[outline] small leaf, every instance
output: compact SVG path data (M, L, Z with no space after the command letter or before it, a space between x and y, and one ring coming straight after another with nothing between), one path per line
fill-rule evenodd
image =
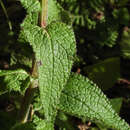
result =
M29 77L28 76L27 72L21 69L17 69L19 70L0 70L0 76L4 76L2 81L0 81L4 83L1 85L5 85L7 90L10 91L17 91L21 92L21 90L23 86L24 81L27 81L25 80Z
M37 125L36 130L54 130L54 128L52 127L54 127L52 123L47 122L43 120L41 120Z
M127 8L120 8L119 13L119 23L124 25L127 26L128 26L130 21L130 17L129 12Z
M35 25L39 24L38 23L38 19L40 10L41 10L40 3L38 0L20 0L20 1L22 5L26 10L27 14L22 24L21 23L22 28L23 28L24 28L24 24L29 23ZM25 42L23 43L28 42L25 38L24 34L22 29L21 30L19 36L19 37L18 41L21 42Z
M96 123L99 123L107 127L107 128L111 128L119 130L130 130L130 128L128 124L123 120L121 120L121 119L112 108L112 107L109 101L106 97L97 86L90 81L89 79L77 74L72 74L65 88L62 92L60 100L59 109L72 115L81 118L87 118L91 120Z
M32 118L34 118L32 122L22 123L17 123L10 129L13 130L55 130L53 128L53 124L45 121L45 120L40 119L36 116L34 114L34 117Z
M72 119L67 115L64 113L60 111L59 111L57 115L57 117L55 123L59 128L61 130L75 130L77 128L74 121L72 120L74 119Z
M95 83L103 90L105 90L109 88L113 87L113 86L120 77L120 59L117 57L113 58L110 58L100 62L91 66L89 66L84 69L86 73L87 73L89 78Z
M122 34L120 44L119 42L121 50L121 55L124 56L122 57L126 59L130 59L130 41L129 43L130 39L130 30L128 27L124 28L124 30Z
M35 130L54 130L54 128L52 127L54 127L52 123L46 121L41 119L34 115L34 118L33 123L34 123L36 127L35 126Z
M56 0L49 0L48 3L48 19L47 23L49 24L53 21L60 21L66 23L71 23L71 20L68 12L63 9L57 2Z
M23 6L27 11L29 13L36 12L40 11L40 2L37 0L20 0L20 1Z

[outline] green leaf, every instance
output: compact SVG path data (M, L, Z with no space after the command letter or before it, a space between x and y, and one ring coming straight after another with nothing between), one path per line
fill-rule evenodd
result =
M115 111L119 114L121 107L122 106L123 98L115 98L110 100L112 106Z
M12 67L16 66L15 67L23 68L27 69L25 68L29 69L27 70L31 69L32 65L32 56L33 58L31 51L28 49L29 50L25 49L25 47L23 48L24 52L20 53L22 52L16 53L17 52L13 53L13 51L10 58L10 66L14 66Z
M57 2L56 0L49 0L48 3L48 19L47 23L49 24L53 21L60 21L65 23L69 23L70 24L71 23L71 19L68 12L63 9Z
M115 99L110 99L110 104L111 102L112 107L115 111L116 112L119 114L122 104L123 100L123 98L113 98ZM108 129L104 127L104 126L100 124L96 124L100 129L101 130L108 130Z
M29 122L28 123L20 124L16 124L9 130L36 130L35 127L35 125L33 123Z
M43 119L42 121L38 123L36 130L54 130L53 125L52 123L45 122Z
M94 65L90 66L89 66L84 69L90 79L95 83L103 90L105 90L109 88L113 87L113 86L120 77L120 59L117 57L113 58L110 58L100 62Z
M21 123L17 123L10 129L13 130L55 130L53 128L53 124L44 120L43 120L39 118L35 115L34 114L33 119L31 122Z
M38 23L38 19L40 10L41 10L40 3L38 0L20 0L20 1L22 5L26 10L27 14L22 24L22 27L24 27L24 24L29 23L35 25L39 24ZM18 41L23 42L28 42L25 38L22 28L19 35L19 37Z
M37 0L20 0L21 3L28 13L31 13L40 11L40 2Z
M72 120L74 119L72 119L67 115L64 113L60 111L59 111L56 118L55 124L58 126L60 130L75 130L77 128L74 121Z
M117 4L118 6L122 6L122 7L127 5L127 4L129 0L118 0Z
M127 26L128 26L130 21L130 17L129 12L127 8L121 8L119 11L119 23L124 25Z
M130 41L129 43L130 39L130 29L126 27L125 29L124 27L124 30L122 34L120 44L119 42L121 50L121 55L124 57L122 58L129 59L130 59Z
M3 130L10 130L11 126L15 124L16 120L16 116L12 115L17 113L12 113L14 114L7 112L6 113L4 109L3 112L1 109L0 111L0 118L1 116L0 121L0 129Z
M53 125L52 123L48 122L47 121L42 119L35 115L33 117L33 121L32 121L35 125L35 127L36 125L35 130L54 130Z
M0 70L0 76L3 76L3 81L0 81L4 84L1 84L7 87L5 88L9 91L17 91L21 92L21 90L24 85L24 83L28 77L28 76L27 72L21 69L17 69L19 70Z
M36 60L38 64L39 82L39 83L41 98L45 112L45 117L49 120L54 120L56 114L56 110L58 102L59 102L60 94L66 83L70 73L73 62L73 57L75 53L75 47L76 49L74 34L71 28L63 23L55 22L47 26L46 30L41 28L40 27L29 24L25 24L28 26L25 26L23 31L25 36L28 41L32 46L36 56Z
M111 128L119 130L130 130L130 128L128 124L123 120L121 120L121 119L112 108L112 107L108 99L107 98L97 86L92 82L89 79L77 74L72 74L65 88L62 92L62 94L60 100L59 109L72 115L76 116L80 118L87 118L91 120L96 123L99 123L109 128Z
M53 124L49 123L44 120L38 119L36 121L36 118L33 122L29 122L22 124L16 124L10 129L13 130L55 130L53 128Z

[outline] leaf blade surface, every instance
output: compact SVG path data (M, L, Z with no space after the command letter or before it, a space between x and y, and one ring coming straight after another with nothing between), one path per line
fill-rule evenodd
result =
M118 116L112 108L112 107L109 101L106 97L96 85L88 79L80 75L76 74L72 74L71 77L68 82L65 89L62 92L60 102L59 109L68 113L72 115L76 116L80 118L87 118L91 120L96 123L99 123L109 128L117 129L118 130L130 130L130 128L128 124Z
M76 49L74 34L71 28L65 24L58 22L53 22L44 29L40 28L40 27L29 24L24 29L25 36L32 46L35 53L38 67L39 81L39 83L41 98L45 112L45 116L49 121L54 119L56 115L56 110L58 102L59 102L60 94L66 83L70 73L73 62L73 57L75 54L75 47Z

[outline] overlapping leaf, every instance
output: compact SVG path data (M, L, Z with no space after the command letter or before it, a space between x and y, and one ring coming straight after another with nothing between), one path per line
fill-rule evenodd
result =
M120 130L130 130L130 128L128 124L118 116L112 108L112 107L109 101L99 88L88 79L80 75L76 74L72 74L66 86L61 95L60 103L59 108L60 109L72 115L76 116L80 118L87 118L97 123L100 123L106 126L106 127L115 129Z

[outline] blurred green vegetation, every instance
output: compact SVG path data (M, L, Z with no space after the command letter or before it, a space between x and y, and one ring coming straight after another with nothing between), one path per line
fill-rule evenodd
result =
M57 0L62 7L67 11L72 19L72 23L76 37L77 45L77 57L75 57L75 62L72 71L78 72L83 74L87 76L100 86L103 91L107 94L109 98L112 98L112 103L117 112L121 111L120 115L130 124L130 87L130 48L130 1L128 0L77 0ZM18 0L1 0L0 3L0 53L0 69L8 69L23 68L27 70L30 70L32 62L32 48L18 40L20 29L20 25L24 18L26 14L26 12L23 8ZM18 93L12 92L8 94L2 84L3 79L0 79L1 82L0 87L0 123L2 130L8 130L11 125L15 122L14 114L16 114L17 110L17 106L19 106L17 99L19 99ZM81 121L72 117L66 117L63 113L59 113L60 118L56 122L56 129L64 130L68 130L69 126L71 129L76 129L75 126ZM91 130L106 129L96 124L92 124L90 127ZM14 104L14 108L12 113L7 113L6 109L10 104ZM61 117L68 118L68 120L61 119L63 118ZM8 125L5 125L4 122L8 122ZM114 100L114 98L119 98L119 100ZM72 122L69 125L68 121ZM74 121L70 121L71 118Z

